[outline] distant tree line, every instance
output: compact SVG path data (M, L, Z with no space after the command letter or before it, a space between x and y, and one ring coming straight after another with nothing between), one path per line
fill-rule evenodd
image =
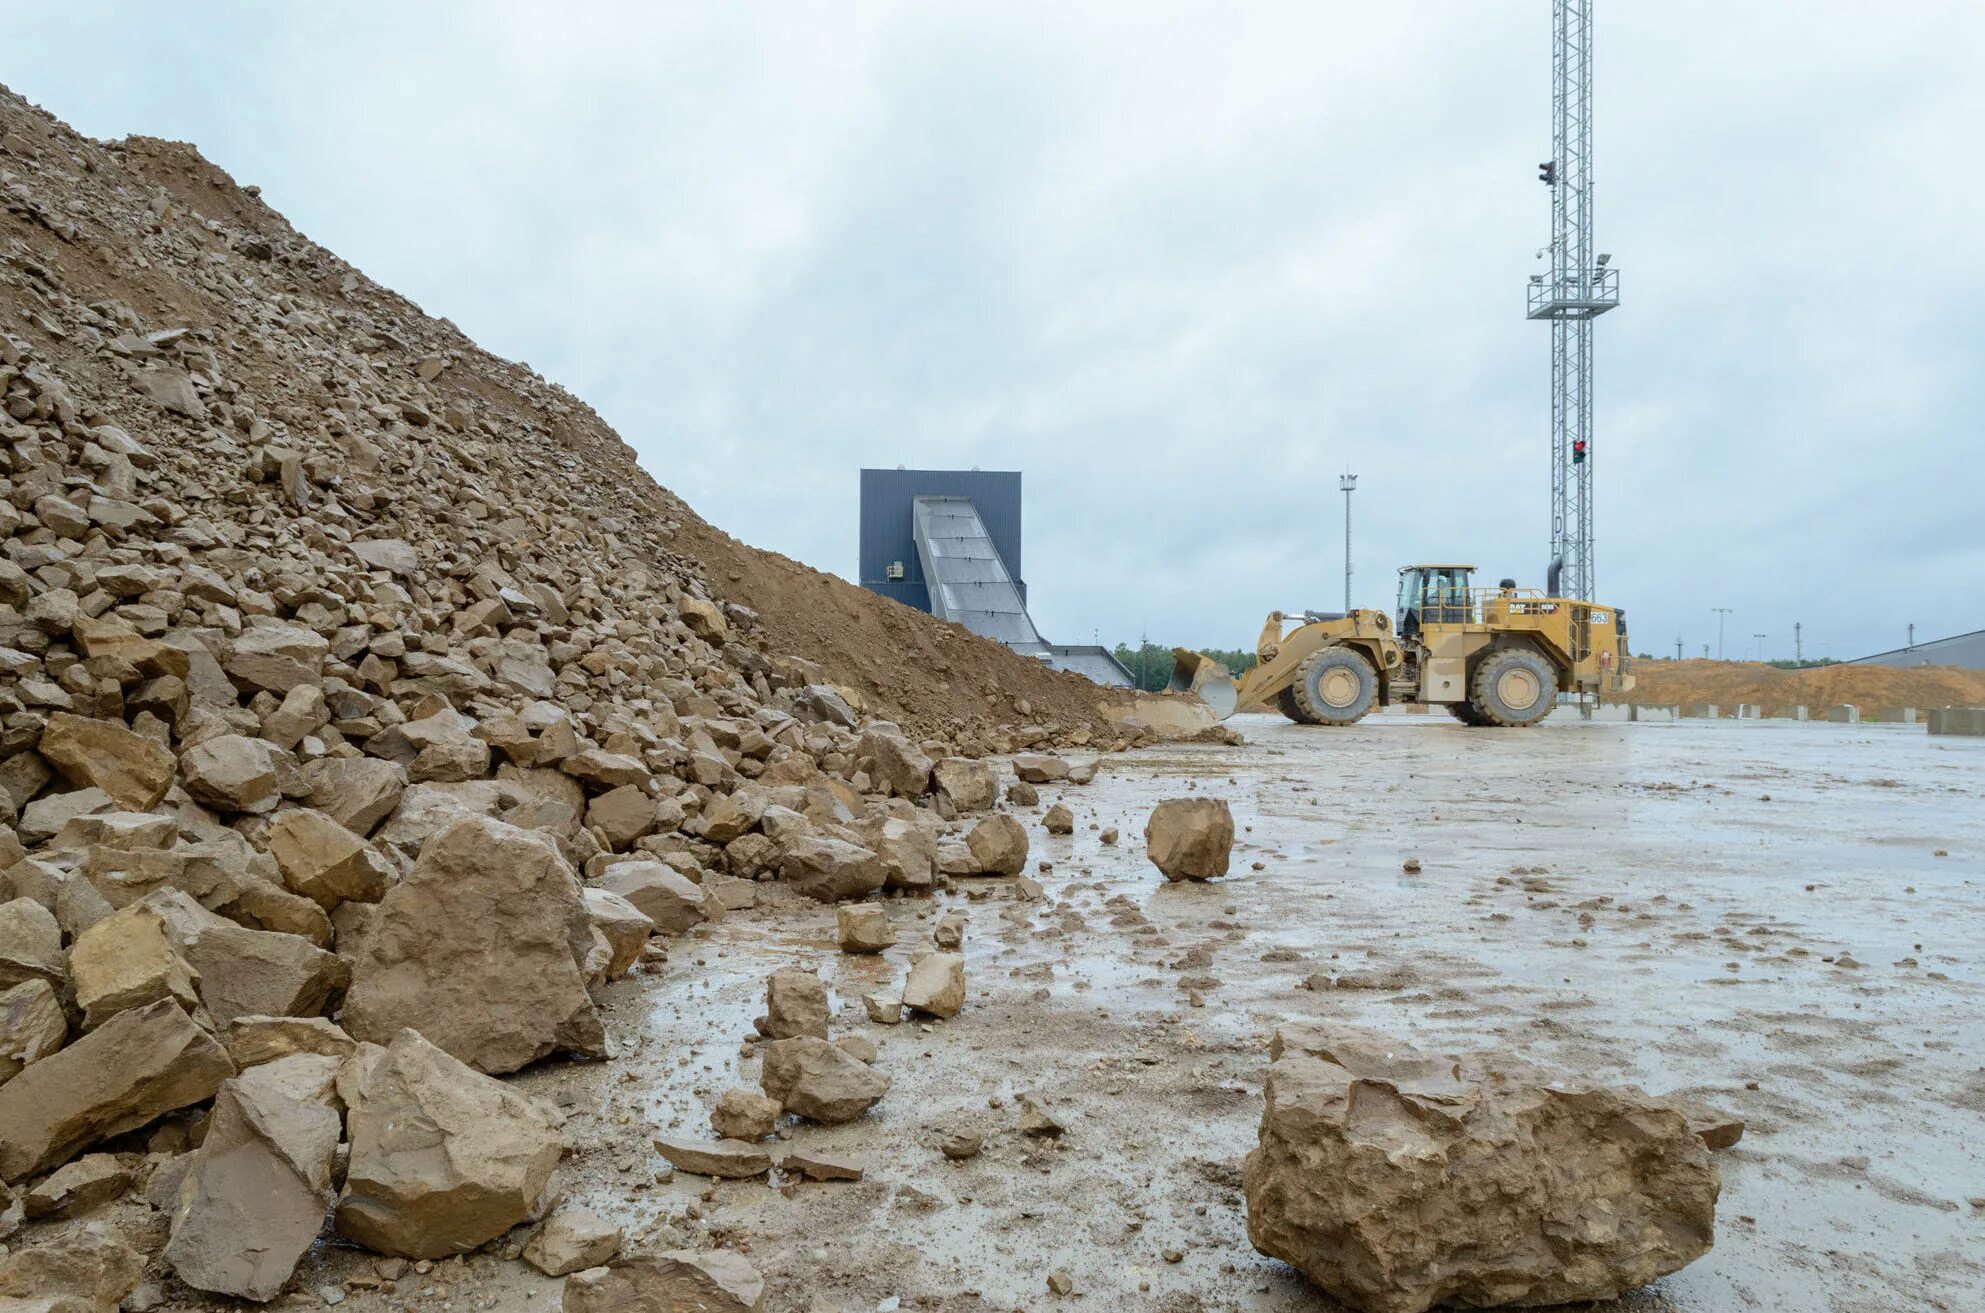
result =
M1136 649L1122 642L1115 646L1114 655L1132 675L1136 687L1145 691L1161 691L1166 688L1174 667L1173 648L1145 642ZM1220 662L1232 674L1239 676L1256 664L1256 656L1251 652L1216 649L1195 649L1202 654Z

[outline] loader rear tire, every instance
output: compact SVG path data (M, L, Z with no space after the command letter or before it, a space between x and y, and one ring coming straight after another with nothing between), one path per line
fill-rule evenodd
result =
M1299 724L1313 724L1318 723L1310 718L1295 694L1295 687L1292 685L1281 690L1276 696L1276 706L1290 720Z
M1475 727L1482 727L1490 724L1478 714L1471 704L1465 701L1444 704L1449 714L1466 726Z
M1493 652L1478 664L1471 682L1470 708L1487 725L1502 727L1522 727L1532 725L1546 717L1554 707L1558 682L1555 670L1540 654L1528 648L1514 647Z
M1378 695L1377 673L1367 658L1353 647L1329 646L1312 653L1299 664L1291 689L1292 699L1311 723L1338 726L1353 724L1370 712L1376 704Z

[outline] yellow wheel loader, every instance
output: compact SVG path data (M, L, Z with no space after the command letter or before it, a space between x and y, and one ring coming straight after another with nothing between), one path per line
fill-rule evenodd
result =
M1350 725L1377 707L1399 703L1440 704L1466 725L1514 727L1533 725L1548 715L1561 695L1632 690L1625 614L1617 608L1520 589L1507 578L1495 589L1471 587L1472 565L1418 565L1401 568L1396 615L1363 608L1344 613L1307 612L1285 633L1294 616L1271 612L1256 644L1257 664L1237 681L1215 660L1187 649L1176 649L1171 690L1194 692L1223 719L1237 711L1276 711L1302 724Z

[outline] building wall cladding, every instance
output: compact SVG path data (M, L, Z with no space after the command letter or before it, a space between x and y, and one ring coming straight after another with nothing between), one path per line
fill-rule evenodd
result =
M1016 471L970 471L863 469L860 473L858 579L863 588L927 612L932 608L914 540L913 505L918 496L957 496L971 498L992 541L1011 574L1024 604L1027 595L1022 566L1022 503L1021 474ZM887 568L898 561L904 568L903 580L887 579Z
M1985 629L1971 632L1919 643L1913 647L1875 654L1849 663L1905 667L1932 665L1985 670Z

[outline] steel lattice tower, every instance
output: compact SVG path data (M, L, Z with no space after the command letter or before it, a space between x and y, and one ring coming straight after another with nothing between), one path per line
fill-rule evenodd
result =
M1618 305L1618 276L1607 255L1594 253L1592 151L1592 0L1554 0L1553 95L1553 158L1540 166L1540 178L1552 187L1551 273L1530 277L1527 317L1550 321L1552 336L1551 469L1552 518L1550 559L1557 571L1557 594L1590 600L1594 593L1593 530L1593 318Z

